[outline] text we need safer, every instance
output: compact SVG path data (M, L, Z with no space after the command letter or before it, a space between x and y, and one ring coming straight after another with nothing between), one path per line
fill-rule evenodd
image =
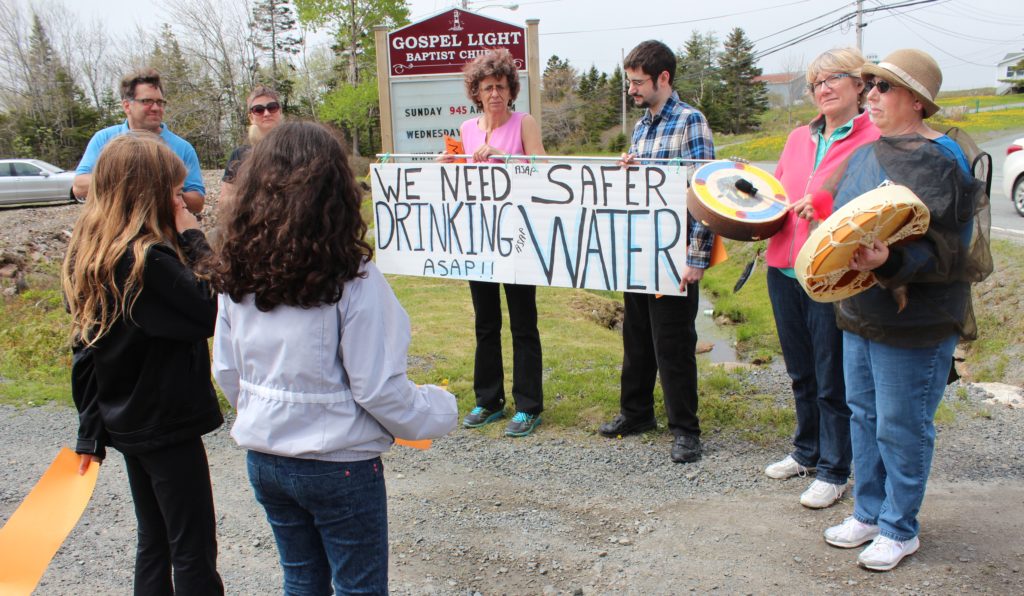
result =
M378 267L386 273L534 285L680 295L680 274L685 263L687 239L686 190L686 166L619 166L614 164L540 163L443 164L422 162L407 164L376 164L370 169Z

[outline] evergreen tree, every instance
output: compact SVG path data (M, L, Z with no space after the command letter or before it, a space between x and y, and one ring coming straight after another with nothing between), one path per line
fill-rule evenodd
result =
M26 58L27 72L32 78L26 82L25 98L10 110L6 127L12 133L11 150L17 155L41 159L69 169L75 164L99 123L99 113L88 101L83 90L77 85L67 65L63 64L54 49L41 19L34 14Z
M746 36L742 28L733 28L724 44L724 49L718 60L720 76L723 86L721 94L723 100L715 103L723 110L722 118L725 131L732 133L746 132L757 128L760 115L768 109L768 100L765 82L755 82L754 78L762 74L762 70L755 65L753 44Z
M253 42L256 47L265 52L269 53L271 62L270 69L272 85L280 91L283 81L287 79L285 72L292 67L287 57L301 52L302 39L296 31L298 23L297 16L290 2L286 0L256 0L252 12Z
M544 101L560 101L576 89L578 77L576 71L567 60L560 58L556 55L552 55L546 65L542 77L542 97Z
M718 41L713 33L703 34L693 31L682 52L677 55L677 68L675 86L682 100L697 108L705 115L712 129L719 130L724 128L723 113L719 103L722 99L723 84L717 64L718 60Z

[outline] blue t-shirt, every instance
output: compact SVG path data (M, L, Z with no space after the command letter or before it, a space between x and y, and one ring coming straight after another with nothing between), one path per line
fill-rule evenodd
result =
M183 160L187 170L183 191L197 191L205 196L205 191L198 156L191 144L167 129L166 125L161 124L160 138ZM120 124L103 129L94 134L87 147L83 156L76 169L76 175L91 173L102 150L109 141L115 137L130 131L127 121Z
M967 161L966 155L955 141L946 135L944 134L934 140L935 142L945 149L955 158L965 174L970 175L972 174L970 166Z

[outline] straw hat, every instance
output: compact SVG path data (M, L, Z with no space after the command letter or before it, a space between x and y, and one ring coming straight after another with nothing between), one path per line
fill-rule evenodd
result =
M942 84L942 73L936 61L926 52L915 49L900 49L891 53L877 64L866 63L861 70L864 75L875 75L895 85L909 89L924 105L924 117L928 118L940 110L939 106L934 101Z

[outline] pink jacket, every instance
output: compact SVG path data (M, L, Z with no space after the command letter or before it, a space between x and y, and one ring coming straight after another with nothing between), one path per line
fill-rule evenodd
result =
M878 129L870 120L866 110L855 118L850 134L832 144L816 170L814 164L817 148L817 130L823 123L823 117L819 116L808 125L797 128L789 135L775 172L775 177L779 179L785 189L790 203L795 202L821 188L824 183L856 148L878 139L881 135ZM810 229L809 221L800 218L792 211L787 214L787 219L781 230L769 239L766 257L768 266L780 268L793 268L797 254L807 239Z

